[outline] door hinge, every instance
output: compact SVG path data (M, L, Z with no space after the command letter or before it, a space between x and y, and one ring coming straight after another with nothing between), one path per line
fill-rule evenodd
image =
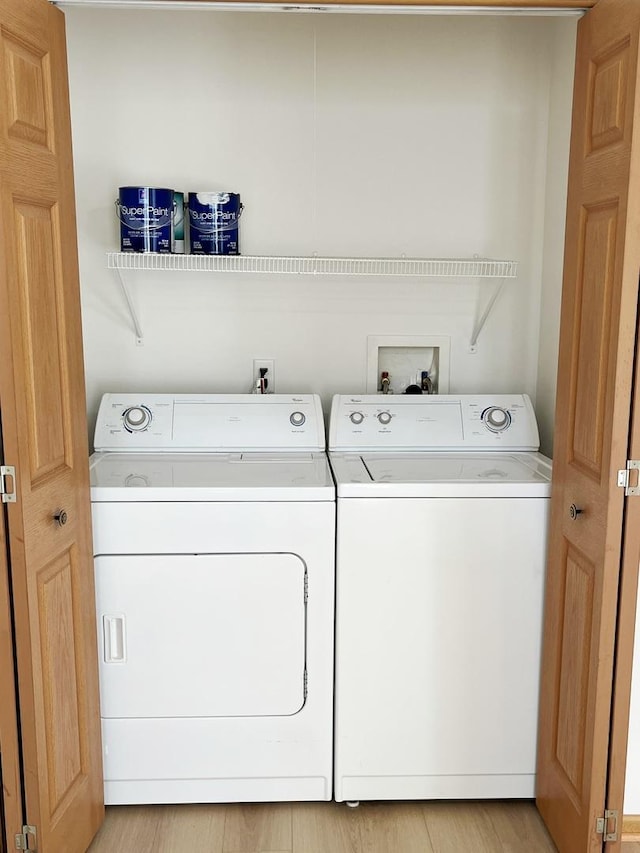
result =
M618 478L617 483L618 487L625 488L625 496L636 496L640 495L640 460L628 460L626 464L626 468L618 471ZM633 470L638 471L635 484L634 486L630 485L631 473Z
M606 842L618 840L618 832L619 810L605 810L604 817L597 818L596 823L596 833L603 836L603 840Z
M0 494L2 499L2 503L16 502L16 484L15 467L11 466L0 466ZM12 490L8 491L6 479L7 477L11 479Z
M21 832L15 835L15 841L16 849L20 851L29 851L33 853L38 850L36 846L37 842L36 827L32 825L24 825ZM32 836L32 844L28 843L30 842L29 836Z

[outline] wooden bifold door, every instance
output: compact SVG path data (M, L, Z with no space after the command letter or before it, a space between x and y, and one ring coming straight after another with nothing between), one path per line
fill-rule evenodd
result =
M0 560L0 673L3 677L2 714L2 774L11 786L5 797L7 846L15 850L15 835L28 825L28 845L44 853L85 851L102 819L102 779L86 419L65 36L63 13L42 0L2 0L0 7L0 382L3 463L16 469L8 487L15 490L16 501L2 502L2 556ZM7 655L11 643L15 657L21 741L20 760L16 765L11 700Z
M635 0L601 0L579 21L570 166L554 452L550 539L547 578L537 783L539 809L562 853L586 853L602 849L607 834L614 835L615 816L607 820L605 810L618 811L618 839L622 814L621 787L625 764L609 765L613 686L616 675L616 637L625 509L629 499L618 483L618 471L627 466L636 353L638 286L640 263L640 101L639 70L640 4ZM628 567L638 569L637 542L634 554L627 548ZM619 681L619 700L623 708L625 686ZM619 756L621 744L612 743L611 756ZM633 629L633 622L624 629L623 638Z

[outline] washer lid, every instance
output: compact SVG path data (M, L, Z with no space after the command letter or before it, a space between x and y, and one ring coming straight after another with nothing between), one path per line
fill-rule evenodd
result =
M90 460L91 497L93 502L119 501L138 502L171 501L331 501L335 499L335 490L326 455L319 452L287 453L211 453L207 454L167 453L131 453L101 452L93 454Z
M330 453L331 464L336 478L338 496L349 497L363 496L370 497L547 497L550 493L551 461L537 452L510 454L500 453L463 453L459 454L415 453L396 454L374 453L359 455Z

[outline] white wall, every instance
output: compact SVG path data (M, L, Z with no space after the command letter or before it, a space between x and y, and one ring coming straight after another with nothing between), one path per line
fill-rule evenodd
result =
M451 392L542 392L548 409L555 381L539 383L538 364L544 277L546 310L556 312L548 293L560 285L557 251L542 252L549 243L547 163L563 163L562 134L550 129L549 114L571 92L570 58L564 70L557 63L559 28L570 32L576 21L541 19L136 11L70 8L67 20L88 402L91 421L101 394L106 390L248 392L253 357L275 358L278 391L317 391L327 404L332 393L365 390L367 335L446 335L451 337ZM105 253L120 247L113 203L120 185L146 185L187 190L225 189L240 192L246 207L239 236L242 254L312 253L363 256L486 256L519 260L520 278L507 283L472 356L467 350L475 313L488 293L486 284L393 280L290 278L135 272L129 278L145 332L144 346L138 347L115 274L105 268Z
M549 456L553 456L553 436L560 316L567 193L567 178L573 92L570 83L574 77L576 30L574 22L566 20L554 28L550 36L551 63L549 136L544 217L544 248L542 266L542 283L536 411L540 430L541 450Z

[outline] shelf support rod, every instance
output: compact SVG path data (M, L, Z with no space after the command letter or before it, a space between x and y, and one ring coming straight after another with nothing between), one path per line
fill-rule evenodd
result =
M498 298L502 290L505 281L504 277L496 281L493 292L490 297L484 310L476 322L471 338L469 349L471 353L476 352L477 348L477 340L490 314L492 309Z
M136 341L137 345L142 346L144 342L144 336L128 287L122 274L122 270L116 266L116 272L129 310L136 334Z

